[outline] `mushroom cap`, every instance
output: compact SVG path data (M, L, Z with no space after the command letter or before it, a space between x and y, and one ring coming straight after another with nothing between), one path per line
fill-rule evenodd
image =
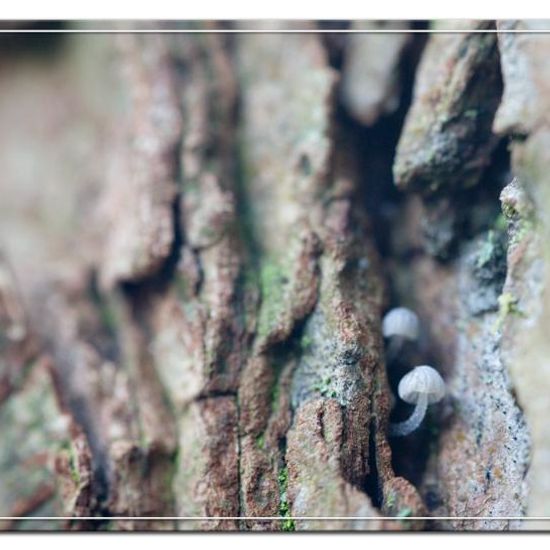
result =
M408 308L403 307L399 307L390 310L384 317L382 323L382 330L384 338L389 338L393 336L401 336L411 340L417 340L419 333L419 320L416 314Z
M445 385L444 381L438 372L434 368L425 365L418 366L404 376L401 380L398 387L398 393L401 399L410 404L416 404L419 400L421 395L426 395L428 399L428 404L436 403L444 397L445 393Z

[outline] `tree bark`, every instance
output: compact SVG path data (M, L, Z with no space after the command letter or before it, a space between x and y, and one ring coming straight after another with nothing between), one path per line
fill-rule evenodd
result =
M542 59L549 46L547 37L504 34L515 23L498 24L502 33L340 35L305 33L219 34L215 23L198 25L205 33L52 36L31 49L4 38L0 54L0 160L4 173L0 186L0 511L5 529L196 530L297 530L518 529L533 526L521 517L548 515L543 489L549 482L543 458L550 441L545 425L549 351L543 328L548 311L545 237L548 233L546 88L550 75ZM405 419L411 412L395 393L400 377L416 364L433 364L447 381L447 396L410 437L388 438L388 422ZM414 308L423 326L418 344L406 344L397 358L386 358L380 319L391 306ZM320 28L313 23L276 24L279 29ZM494 23L468 23L468 29L494 29Z

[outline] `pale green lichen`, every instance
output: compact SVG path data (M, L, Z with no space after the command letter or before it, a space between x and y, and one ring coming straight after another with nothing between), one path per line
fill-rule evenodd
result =
M503 215L508 222L510 237L510 245L516 245L531 233L536 227L535 212L529 197L516 177L501 193L501 206Z
M0 427L2 431L2 445L0 449L0 475L3 480L0 492L0 511L6 515L17 500L31 498L38 488L52 481L51 459L66 447L69 434L67 420L58 407L54 389L47 371L35 366L29 374L22 389L11 396L0 408ZM38 456L47 457L48 460L38 463L33 462ZM57 502L57 496L52 499ZM22 439L21 434L26 434Z
M479 315L489 312L498 310L498 298L502 291L506 279L507 261L507 240L506 233L492 229L477 240L470 260L468 256L468 263L472 268L471 274L475 281L471 286L470 291L465 294L465 302L471 315Z
M511 239L511 244L515 245L522 241L532 233L535 228L535 224L533 220L527 219L521 219L516 229L512 234Z
M518 298L508 292L502 294L499 298L499 313L505 316L513 314L524 315L521 311L518 306Z
M497 251L497 247L501 248L502 243L497 232L489 229L487 237L480 247L476 259L476 266L479 270L484 267L491 262L495 255Z
M508 291L500 295L498 299L499 308L497 317L494 328L497 331L501 330L505 320L508 316L513 315L520 317L525 317L525 313L519 308L518 303L519 302L518 298Z

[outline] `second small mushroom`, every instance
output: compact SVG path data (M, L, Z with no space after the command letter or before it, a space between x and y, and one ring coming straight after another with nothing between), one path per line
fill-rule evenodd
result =
M406 341L414 341L418 340L419 334L419 320L417 315L410 309L403 307L398 307L390 310L384 317L382 323L382 332L384 337L388 342L386 353L386 357L388 361L392 361L397 358Z
M402 378L398 387L398 393L401 399L416 406L413 413L407 420L394 424L390 424L390 435L395 436L406 436L419 427L426 413L428 404L436 403L444 397L445 393L445 384L442 378L436 370L429 366L423 365L416 367Z

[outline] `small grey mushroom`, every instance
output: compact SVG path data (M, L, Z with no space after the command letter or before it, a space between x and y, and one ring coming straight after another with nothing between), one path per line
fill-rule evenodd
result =
M403 307L398 307L390 310L384 317L382 323L382 332L384 337L388 340L386 355L389 362L396 358L403 347L405 341L414 341L418 340L420 323L417 315L410 309Z
M398 393L401 399L416 406L413 413L407 420L394 424L390 424L390 435L395 436L406 436L418 428L424 418L428 405L439 401L445 396L445 384L439 373L433 368L429 366L424 365L416 367L402 378L398 387Z
M403 307L398 307L390 310L384 317L382 323L382 330L384 338L400 337L411 340L415 340L418 339L419 333L419 320L417 315L410 309Z

